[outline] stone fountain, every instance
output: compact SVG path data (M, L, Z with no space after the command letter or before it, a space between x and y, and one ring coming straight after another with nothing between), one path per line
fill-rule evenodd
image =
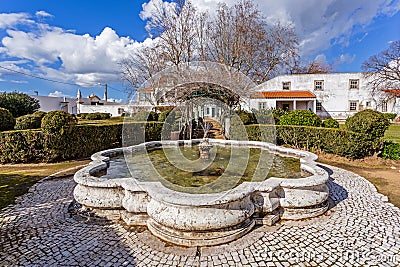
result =
M317 165L315 154L303 151L280 147L273 144L262 142L207 139L205 140L177 141L156 141L134 146L103 151L93 155L91 164L76 173L74 178L77 183L74 193L75 200L80 203L84 209L88 209L112 219L121 219L128 225L145 225L152 234L166 241L183 246L211 246L229 242L237 239L251 231L256 224L272 225L280 219L293 220L304 219L322 215L328 208L328 173ZM263 181L255 182L244 182L234 188L220 192L204 194L194 194L176 191L166 187L161 182L149 181L144 180L133 172L131 177L107 179L99 177L98 173L106 171L110 166L109 162L114 156L140 153L144 150L160 149L167 146L191 146L201 144L206 147L219 145L258 148L300 159L301 169L311 174L304 178L295 177L286 179L277 177L273 177Z

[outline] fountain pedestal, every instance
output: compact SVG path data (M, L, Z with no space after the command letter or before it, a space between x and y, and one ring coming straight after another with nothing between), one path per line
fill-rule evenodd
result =
M210 151L213 147L213 145L209 143L208 139L206 138L205 137L199 145L200 158L208 160L210 157Z

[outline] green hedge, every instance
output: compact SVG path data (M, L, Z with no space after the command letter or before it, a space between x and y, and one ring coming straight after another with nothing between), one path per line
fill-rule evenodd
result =
M384 113L384 115L387 119L392 121L393 120L397 117L397 114L395 113Z
M322 125L322 121L321 120L316 114L309 110L294 110L280 117L280 125L287 125L308 126L313 126L318 127Z
M322 126L326 128L339 128L340 126L339 127L339 122L336 120L332 118L327 118L329 119L324 120Z
M111 114L110 113L106 113L97 112L93 113L81 113L76 116L82 120L106 120L111 118Z
M78 125L72 128L68 134L57 134L35 130L14 131L0 132L0 163L18 163L41 162L53 162L72 159L86 158L90 156L94 153L109 148L121 146L123 128L126 134L128 129L132 134L131 138L127 138L131 145L143 142L144 140L148 141L159 140L161 135L162 123L146 123L146 127L144 123L128 123L124 126L121 122L120 124L104 125ZM146 130L145 135L140 134L142 133L145 126Z
M37 129L41 128L41 123L42 117L38 116L37 116L34 114L29 114L17 118L16 121L16 123L14 129L17 130Z
M1 108L0 106L0 131L4 131L11 130L14 128L16 122L15 119L10 111L4 108Z
M324 151L324 152L338 155L352 159L362 158L375 154L377 147L382 147L382 140L378 140L372 141L362 134L339 129L326 128L303 126L291 126L251 125L246 127L249 140L256 141L273 141L276 137L276 143L279 145L285 145L300 149L311 151Z
M383 151L382 152L382 158L386 159L399 160L400 160L400 143L386 142L385 142Z

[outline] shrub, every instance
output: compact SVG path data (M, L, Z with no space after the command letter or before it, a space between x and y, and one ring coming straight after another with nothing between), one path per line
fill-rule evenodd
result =
M272 110L262 109L260 110L254 110L253 112L255 116L258 125L259 124L273 124L275 123L274 116Z
M283 115L280 119L280 125L288 125L307 126L312 126L317 127L321 126L322 122L321 120L316 114L309 110L296 110L294 111L287 113L289 114Z
M158 116L158 121L160 122L164 122L166 120L168 116L171 112L170 110L168 110L161 112Z
M45 161L46 157L46 153L44 149L45 139L44 135L42 131L34 130L27 130L23 131L18 131L0 132L0 163L27 163L34 162Z
M395 119L397 116L397 114L395 113L384 113L384 115L387 119L391 121Z
M382 153L382 158L386 159L399 160L400 160L400 143L386 142L385 141L384 146Z
M72 128L76 125L76 117L64 111L50 111L50 112L46 114L43 118L41 122L41 128L42 128L44 132L53 133L58 133L62 135L62 134L70 132Z
M4 131L11 130L14 128L15 124L15 120L11 112L8 110L4 108L0 108L0 131Z
M332 118L329 118L323 121L323 127L328 128L339 128L339 122L336 120Z
M84 115L84 119L89 120L106 120L111 118L111 114L109 113L104 113L97 112L93 113L89 113ZM81 117L82 119L82 116Z
M40 117L41 120L47 113L42 111L37 111L33 113L34 116L39 117Z
M122 142L122 129L127 135L128 143L131 145L140 143L146 141L160 140L163 123L154 122L150 123L138 123L94 125L78 125L72 128L69 134L49 134L39 130L10 131L0 133L0 163L7 163L51 162L63 160L84 158L88 157L94 153L109 148L120 146Z
M153 111L152 111L150 112L149 113L149 119L146 121L158 121L158 113Z
M39 116L34 115L36 114L29 114L17 118L16 120L16 124L14 128L16 130L39 129L41 126L41 122L42 118Z
M346 128L350 131L361 133L367 136L370 140L379 139L384 136L386 130L389 128L390 124L389 120L385 116L384 114L377 111L371 110L366 110L356 113L354 116L350 117L346 120Z
M136 121L140 122L151 121L158 121L158 114L156 112L152 111L151 112L145 111L141 111L135 114L134 113L133 120Z
M15 118L18 117L29 114L31 114L39 109L40 107L39 101L37 99L33 98L28 95L23 93L13 92L2 92L4 93L0 93L0 107L4 108L9 110Z
M246 125L258 123L257 122L255 115L252 112L244 111L245 110L241 110L236 112L243 124Z
M372 155L376 152L375 148L378 141L369 140L365 135L341 129L321 128L317 127L299 126L284 126L262 125L245 126L250 141L273 141L276 134L276 141L278 145L287 145L299 149L303 149L311 151L324 151L324 152L338 155L352 159L364 158L364 157Z
M275 124L278 125L280 124L280 118L283 116L288 114L289 112L289 111L281 109L272 109L272 113L275 121Z
M79 113L81 114L77 114L76 117L80 119L85 120L87 115L90 113Z

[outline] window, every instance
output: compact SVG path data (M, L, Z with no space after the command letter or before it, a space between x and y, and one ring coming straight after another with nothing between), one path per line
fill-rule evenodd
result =
M283 85L282 88L284 90L290 90L291 88L291 82L283 82L282 85Z
M349 82L349 88L352 89L359 89L359 79L350 79Z
M316 104L316 111L322 111L322 103L317 101Z
M366 107L369 108L371 107L371 101L367 101L366 103Z
M290 105L288 104L282 104L282 109L288 111L290 110Z
M267 103L265 102L259 102L259 110L263 110L267 109Z
M387 112L388 110L388 105L387 101L382 101L382 112Z
M319 91L325 90L324 89L324 81L322 80L315 80L314 83L314 90Z
M118 114L123 114L125 112L124 109L125 108L118 108Z
M139 100L142 101L147 101L151 100L151 93L145 93L141 92L143 93L139 93Z
M357 111L358 107L358 102L356 101L350 101L349 104L349 110L352 111Z

